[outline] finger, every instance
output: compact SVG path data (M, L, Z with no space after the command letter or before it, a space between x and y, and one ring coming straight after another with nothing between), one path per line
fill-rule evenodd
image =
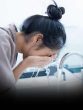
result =
M41 61L50 61L48 62L52 61L52 58L51 57L43 57L43 58L39 60Z
M51 62L41 62L35 65L39 67L44 67L50 63Z

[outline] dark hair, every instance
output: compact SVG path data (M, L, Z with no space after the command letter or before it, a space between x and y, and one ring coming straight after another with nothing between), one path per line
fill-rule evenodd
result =
M30 33L38 32L42 33L44 37L43 38L43 44L48 47L52 49L61 49L65 43L66 41L66 35L64 27L60 22L59 20L61 19L63 14L65 13L65 9L63 7L59 7L55 4L56 5L49 5L47 8L47 15L49 16L36 15L32 16L24 21L23 25L22 26L21 31L25 33L25 35L32 34Z

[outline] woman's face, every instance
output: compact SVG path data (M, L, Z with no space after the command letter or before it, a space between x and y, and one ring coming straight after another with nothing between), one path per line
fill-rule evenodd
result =
M23 53L22 51L23 55L23 58L25 58L29 56L46 56L51 57L55 55L56 56L58 52L59 51L53 50L45 46L41 47L40 46L42 43L42 37L41 37L38 35L37 35L28 40L28 42L25 41L23 48Z
M26 49L24 53L23 54L23 58L26 58L28 56L46 56L51 57L57 54L57 51L53 51L50 49L46 47L39 49L30 48L32 49L28 50Z

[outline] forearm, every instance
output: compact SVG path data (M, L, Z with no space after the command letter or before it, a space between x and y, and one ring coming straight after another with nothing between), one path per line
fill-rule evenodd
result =
M15 79L18 80L21 75L26 68L27 68L25 64L22 62L13 70L13 71Z
M13 70L14 75L16 80L20 77L18 76L22 76L21 75L26 68L31 67L36 67L41 68L48 64L52 61L51 57L47 57L35 56L30 56L26 58Z

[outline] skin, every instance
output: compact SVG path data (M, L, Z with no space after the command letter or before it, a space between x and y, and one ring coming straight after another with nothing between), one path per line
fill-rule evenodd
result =
M16 79L17 80L24 70L29 67L38 67L40 68L48 64L52 61L52 57L58 53L58 51L54 50L51 49L45 46L41 47L39 46L43 44L42 39L43 39L43 35L41 33L37 33L33 35L33 36L29 38L29 37L28 35L28 39L25 39L24 35L25 37L24 33L20 32L17 32L16 35L16 45L17 51L23 54L23 60L13 71L14 75Z

